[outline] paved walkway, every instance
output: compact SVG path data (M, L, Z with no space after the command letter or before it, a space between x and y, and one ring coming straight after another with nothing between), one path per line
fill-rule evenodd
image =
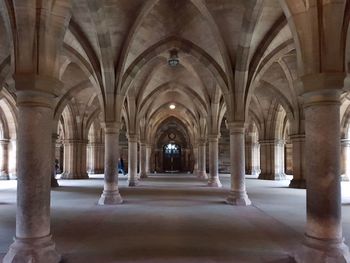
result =
M224 186L221 190L206 187L206 182L189 175L161 175L153 176L143 181L135 188L127 188L126 178L120 178L120 190L125 201L123 205L108 207L97 206L96 203L102 191L103 181L101 175L87 180L59 180L61 187L52 191L52 232L59 251L63 256L65 263L110 263L114 262L155 263L170 263L257 262L284 263L293 262L290 258L302 240L305 222L305 190L287 189L288 182L262 181L251 178L247 179L248 193L254 205L250 207L233 207L223 203L229 191L229 177L225 175L220 176ZM5 254L15 232L15 181L0 182L0 252ZM344 236L350 241L350 207L344 204ZM345 204L350 199L345 192L344 199ZM350 183L343 186L350 190Z

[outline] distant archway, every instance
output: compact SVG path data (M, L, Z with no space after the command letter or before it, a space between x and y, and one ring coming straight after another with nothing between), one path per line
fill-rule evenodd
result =
M159 127L156 133L156 138L158 138L155 144L155 148L153 153L153 157L151 163L151 170L158 172L187 172L193 170L193 160L192 147L189 136L186 130L181 123L181 121L176 118L172 117L165 120Z
M163 146L163 170L166 172L179 172L182 170L181 161L181 147L180 145L169 142L169 143Z

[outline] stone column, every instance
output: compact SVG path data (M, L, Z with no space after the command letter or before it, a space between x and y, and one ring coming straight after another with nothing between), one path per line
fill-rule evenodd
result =
M9 174L8 161L9 163L9 140L7 139L1 139L0 142L1 151L0 151L2 155L2 161L0 165L0 180L8 180L10 179Z
M89 159L90 159L89 163L89 173L92 174L101 174L104 172L103 161L104 147L103 143L94 142L89 144L88 145L88 146L90 154Z
M150 172L150 160L151 158L152 146L148 144L146 144L146 156L145 160L146 174L147 176Z
M140 178L147 178L146 165L147 153L146 144L142 142L141 144L140 142L140 158Z
M295 188L300 188L305 189L306 187L305 172L305 134L297 134L289 136L291 140L293 151L292 149L293 163L293 178L290 183L288 187Z
M83 140L69 139L64 141L64 171L62 174L61 179L88 179L86 160L87 160L86 156L87 148L87 141Z
M284 172L284 140L277 140L273 139L271 140L263 140L259 141L260 145L261 163L261 174L259 175L259 179L268 180L285 180L286 176Z
M198 145L198 168L197 177L198 177L202 179L207 179L206 168L206 143L205 139L200 139Z
M341 170L341 177L342 181L350 181L350 140L348 139L342 139L341 142L341 163L342 161Z
M293 173L293 146L291 141L290 139L287 141L285 141L285 152L284 157L285 163L284 161L285 166L285 170L284 171L286 175L292 175Z
M245 159L246 157L245 164L246 174L248 174L256 176L260 174L260 170L259 153L259 144L256 142L249 140L251 141L246 142L245 145Z
M215 187L222 187L222 185L219 178L218 167L218 146L219 136L217 135L210 135L208 136L209 144L209 170L210 176L208 182L208 186Z
M54 188L59 186L58 182L56 178L56 143L58 136L57 134L52 134L52 144L51 148L52 152L51 153L52 159L51 163L52 167L51 174L51 187Z
M193 149L194 162L193 175L198 176L198 161L199 157L198 159L199 155L198 147L199 146L195 145L194 144Z
M60 173L64 172L63 171L64 163L64 153L63 146L62 142L57 142L57 141L56 139L55 150L55 159L56 157L59 161Z
M98 144L97 151L98 151L97 166L94 168L96 169L95 173L102 173L103 175L105 168L105 144L102 142Z
M119 155L119 136L120 124L116 122L105 122L105 156L104 185L104 189L102 194L98 202L99 205L115 205L119 204L123 202L122 198L120 195L118 187L118 175L117 167Z
M252 175L253 157L253 149L252 144L253 144L249 137L247 136L245 137L248 137L245 141L245 168L246 174Z
M190 160L189 162L190 156L190 149L187 149L187 147L184 151L184 158L185 160L184 164L183 168L184 167L183 171L185 172L189 172L190 170Z
M340 162L340 93L336 90L323 90L316 92L311 92L304 95L305 129L306 139L305 148L307 183L307 220L304 245L297 255L297 262L317 262L321 263L332 262L350 262L349 250L345 243L342 235L341 212L341 201L340 178L339 174Z
M252 175L256 175L257 176L261 173L260 166L260 144L258 142L254 142L252 145Z
M245 206L251 205L251 201L249 199L246 191L245 182L245 151L244 134L244 123L235 122L233 123L229 123L230 135L230 150L231 172L231 190L229 195L227 199L227 203L232 205Z
M128 137L128 176L129 186L136 186L137 184L137 142L138 140L137 135L133 134L129 134Z
M53 107L54 103L52 94L40 91L18 89L31 85L49 87L57 86L61 83L53 79L43 79L32 81L25 79L16 79L17 96L18 118L17 159L17 201L16 224L16 235L13 243L3 260L4 263L23 262L35 262L56 263L60 261L60 257L55 249L55 245L52 239L50 228L50 186L52 167L52 137Z

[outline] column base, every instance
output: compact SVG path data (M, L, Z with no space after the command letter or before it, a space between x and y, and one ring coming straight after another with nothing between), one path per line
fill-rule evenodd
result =
M349 182L350 180L350 179L349 175L343 174L341 176L341 181Z
M11 181L12 180L17 180L18 178L16 173L13 173L9 175Z
M0 172L0 180L10 180L10 177L8 173L4 172Z
M201 179L208 179L208 177L205 171L197 171L196 176Z
M293 179L290 181L289 188L305 189L306 189L306 180L304 179Z
M8 252L3 259L3 263L30 263L34 262L41 263L57 263L61 261L61 256L57 252L55 248L55 244L52 240L52 235L41 238L27 238L23 239L19 238L15 238L14 243L10 247Z
M117 205L123 203L123 200L118 190L110 191L108 191L104 190L98 202L98 205Z
M54 188L59 187L59 185L57 179L55 177L51 177L51 187Z
M277 180L275 181L282 180L286 180L287 178L285 173L280 173L278 174L260 174L258 178L258 179L265 180Z
M89 170L88 173L91 174L104 174L104 169L92 169L94 170Z
M86 172L87 173L76 174L68 172L64 172L63 174L62 172L61 179L68 179L72 180L79 179L89 179L88 173Z
M136 180L129 181L131 180L128 181L128 186L130 187L134 187L138 185L138 181Z
M141 173L140 176L141 180L142 179L148 178L148 177L147 173Z
M230 205L239 206L247 206L251 205L251 202L247 195L246 191L231 191L229 195L226 200L226 203Z
M222 185L220 181L219 177L210 177L208 181L208 186L210 187L214 187L221 188L222 186Z
M306 239L304 244L301 248L296 254L295 259L297 263L307 263L311 262L326 263L349 263L350 259L349 248L344 244L343 240L325 240L317 239L310 237L306 236Z
M253 169L253 170L251 175L255 176L259 176L261 172L262 171L258 168L257 168Z

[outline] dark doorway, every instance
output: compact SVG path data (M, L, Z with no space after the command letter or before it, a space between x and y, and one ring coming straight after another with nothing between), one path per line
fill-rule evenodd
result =
M163 146L163 170L166 172L173 172L171 173L177 172L181 172L181 148L179 145L170 143Z

